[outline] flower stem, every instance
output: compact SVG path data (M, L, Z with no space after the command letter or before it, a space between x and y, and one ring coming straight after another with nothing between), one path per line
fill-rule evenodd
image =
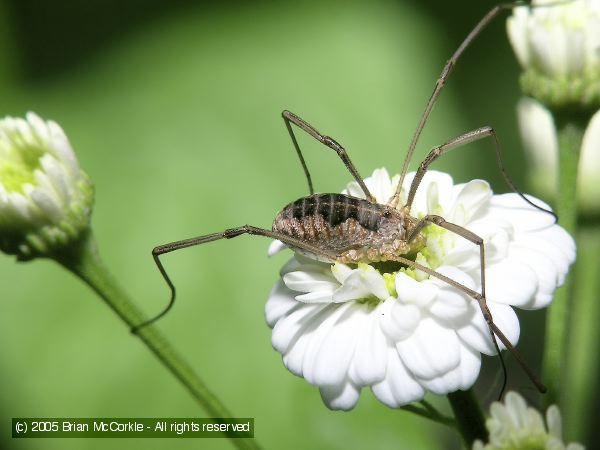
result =
M561 224L572 236L576 236L577 226L577 208L576 183L580 150L588 117L579 117L572 115L565 115L555 114L555 120L558 132L559 156L558 192L556 202L556 210ZM573 285L573 277L570 273L566 279L564 285L558 289L552 304L547 313L546 322L546 333L543 363L543 379L547 383L548 391L543 400L546 407L557 402L562 407L560 395L565 390L561 389L564 376L564 368L569 320L569 300L571 296Z
M448 426L452 428L456 428L456 421L452 418L444 415L427 402L423 400L421 401L422 407L411 404L401 407L401 409L412 413L417 415L428 419L437 423Z
M455 416L457 427L467 448L471 449L475 440L480 440L484 443L488 441L488 432L485 426L485 419L481 409L472 390L462 391L461 390L447 394L447 396Z
M598 275L600 271L600 228L597 222L581 227L578 238L579 244L578 266L576 271L577 283L574 287L574 298L578 300L572 304L571 325L567 355L567 365L565 378L569 394L565 401L564 410L565 438L591 442L592 437L595 433L595 418L593 411L599 390L597 381L600 370L600 361L597 350L597 344L600 339L600 329L597 325L597 321L600 316L600 302L598 302L598 293L600 289L600 279Z
M86 282L126 324L130 329L146 320L144 316L112 276L100 258L92 232L84 232L81 239L66 250L54 256L55 260ZM192 396L209 415L214 418L229 418L233 416L216 396L212 393L191 367L171 346L164 336L153 326L149 325L139 330L136 334L148 348L173 375L182 383ZM239 449L248 450L260 450L258 444L252 439L232 439L232 443Z

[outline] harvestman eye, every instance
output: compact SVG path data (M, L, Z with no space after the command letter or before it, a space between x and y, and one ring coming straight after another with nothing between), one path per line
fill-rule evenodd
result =
M310 124L290 111L283 111L282 116L308 182L309 194L285 206L275 218L271 230L248 225L244 225L219 232L161 245L153 249L152 254L155 262L171 291L170 302L160 314L132 329L134 333L164 316L175 303L175 287L160 260L161 255L177 250L222 239L229 239L245 234L256 235L279 240L294 250L318 260L333 263L374 263L390 261L422 271L458 289L476 301L489 328L491 338L501 363L504 379L501 395L506 385L506 370L497 339L510 351L540 392L547 390L494 321L486 302L485 273L485 244L482 238L465 228L449 222L439 215L428 215L420 219L410 216L410 210L420 184L430 165L449 151L484 138L492 138L498 167L509 187L530 205L556 217L554 213L533 203L520 192L509 177L503 165L499 140L493 128L486 126L470 131L432 149L420 164L409 189L406 204L400 204L400 191L416 146L434 105L460 57L486 26L504 10L510 9L519 3L496 5L479 21L447 62L438 78L411 140L403 164L397 190L385 204L377 203L342 145L332 138L322 134ZM423 229L431 225L441 227L469 241L479 248L481 292L477 292L436 271L421 265L406 256L418 252L424 245ZM365 199L334 193L315 194L312 179L294 132L295 126L336 152L363 192ZM379 227L381 216L396 226ZM330 239L333 234L338 239Z

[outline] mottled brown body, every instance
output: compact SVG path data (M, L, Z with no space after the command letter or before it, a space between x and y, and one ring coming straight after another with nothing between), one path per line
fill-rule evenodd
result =
M272 230L308 243L328 252L338 254L336 261L346 263L392 261L396 255L404 255L416 251L424 245L424 237L418 236L409 245L406 239L417 222L414 218L390 206L373 203L363 199L341 194L317 194L301 198L289 204L278 214L273 223ZM317 254L310 257L321 259ZM294 250L302 252L302 248Z

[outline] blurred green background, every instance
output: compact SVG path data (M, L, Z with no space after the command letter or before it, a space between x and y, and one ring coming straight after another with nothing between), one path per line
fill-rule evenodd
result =
M98 188L92 223L106 263L150 316L162 309L168 292L150 257L150 249L159 244L247 223L267 227L282 206L307 193L305 179L279 113L288 108L344 144L364 177L382 165L397 173L411 135L444 62L493 2L378 1L204 2L153 0L6 0L0 3L0 114L23 116L28 109L62 124L83 166ZM256 439L266 448L386 449L445 448L459 446L453 433L404 412L387 409L365 390L356 409L349 413L331 412L322 405L317 389L288 373L270 343L270 330L264 322L264 302L287 255L266 258L267 240L247 237L179 252L163 259L179 290L176 308L158 325L236 415L256 417ZM0 395L2 421L0 446L16 449L181 448L233 448L227 440L10 440L9 419L17 416L132 417L188 417L205 415L182 388L94 294L56 264L44 261L16 265L12 258L0 256L2 290L0 329L3 388ZM413 169L429 148L481 125L493 125L500 135L509 171L520 186L526 186L523 156L516 127L515 104L519 97L518 68L505 37L504 18L494 23L461 60L425 131L413 163ZM460 180L487 178L497 191L504 191L489 142L455 153L435 165ZM335 155L303 134L300 138L318 191L340 191L351 178ZM541 358L543 313L522 314L522 347L534 368ZM488 358L476 389L485 401L492 401L499 389L498 361ZM509 357L510 384L535 399L535 392ZM444 409L446 400L431 398Z

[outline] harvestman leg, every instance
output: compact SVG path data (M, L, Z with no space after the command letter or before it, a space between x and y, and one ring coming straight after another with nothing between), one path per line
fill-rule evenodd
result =
M377 202L366 186L362 178L351 161L345 149L336 141L331 137L320 134L315 128L293 113L287 110L285 110L281 113L305 173L309 187L311 196L314 192L311 176L308 169L291 125L292 123L300 128L323 144L332 149L336 152L359 185L365 194L367 200L373 203Z
M176 294L175 286L172 282L159 258L162 255L173 251L206 243L222 239L230 239L244 234L257 235L279 240L292 247L299 248L319 256L327 258L332 261L337 260L337 255L323 250L299 240L277 232L248 225L244 225L239 227L227 229L225 231L173 242L153 248L152 254L155 262L159 270L170 289L171 293L170 301L164 310L156 316L132 328L130 332L135 333L140 329L156 321L162 317L170 310L174 303Z
M493 139L497 163L499 169L509 187L525 201L532 206L553 216L557 221L557 215L552 211L541 207L532 202L521 192L520 192L506 172L501 155L501 148L499 140L495 131L492 127L485 126L461 135L439 146L433 148L421 163L411 184L406 204L406 208L410 211L416 192L426 172L431 164L436 160L451 150L458 147L462 147L469 143L489 137Z
M503 11L524 4L520 2L514 2L497 5L490 10L477 24L462 42L458 48L447 62L435 84L434 89L428 101L411 140L402 168L399 183L396 192L390 201L390 205L396 206L399 200L400 191L411 159L420 136L434 105L454 68L458 60L475 39L483 30L492 21Z
M431 224L437 225L458 235L479 246L480 256L481 293L472 290L461 284L430 269L423 271L438 278L463 291L477 301L482 312L484 319L489 327L492 340L501 362L502 369L504 374L504 382L501 392L503 392L506 386L506 368L496 339L496 335L509 351L510 351L531 380L536 386L540 392L545 392L546 388L537 378L533 372L526 364L523 357L510 342L502 332L495 324L491 313L487 305L486 299L485 282L485 249L483 240L480 236L461 226L446 221L443 217L436 215L427 215L419 221L413 229L408 237L407 242L411 242L421 232L423 228Z

